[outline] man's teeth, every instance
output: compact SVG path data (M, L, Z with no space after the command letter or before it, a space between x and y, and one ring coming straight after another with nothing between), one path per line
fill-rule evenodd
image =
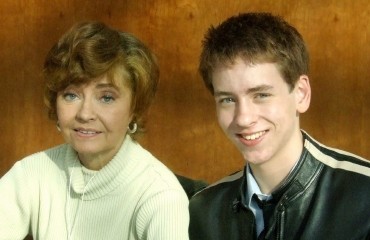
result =
M264 131L260 131L262 132L258 132L250 135L242 135L243 138L247 140L254 140L259 138L266 132Z

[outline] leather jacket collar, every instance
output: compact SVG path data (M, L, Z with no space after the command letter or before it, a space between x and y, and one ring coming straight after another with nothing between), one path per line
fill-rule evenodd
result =
M303 150L299 160L294 168L275 191L272 192L272 196L278 203L278 207L282 207L288 201L308 187L308 186L319 173L323 166L318 164L318 162L311 159L306 148L303 148ZM233 200L233 207L235 211L239 207L235 204L240 204L243 208L247 209L248 204L247 193L247 180L246 176L247 170L245 165L243 173L242 182L240 185L239 193L237 197ZM309 136L304 132L302 131L304 142L308 140Z

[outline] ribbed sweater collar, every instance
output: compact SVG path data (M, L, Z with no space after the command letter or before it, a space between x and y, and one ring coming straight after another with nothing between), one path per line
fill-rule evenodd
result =
M129 135L127 135L121 147L113 159L109 163L96 173L95 177L89 182L87 188L82 171L82 166L79 160L76 152L70 145L66 145L67 147L65 158L65 162L68 174L68 186L72 181L71 189L76 193L82 195L84 191L84 200L92 200L104 196L115 189L120 185L125 184L129 181L129 176L135 169L138 163L137 158L142 149L140 145L133 141Z

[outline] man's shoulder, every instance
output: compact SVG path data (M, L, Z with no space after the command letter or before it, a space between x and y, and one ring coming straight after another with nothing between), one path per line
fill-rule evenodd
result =
M193 201L198 201L201 199L208 201L208 199L211 199L217 195L221 196L223 195L227 196L231 196L239 193L240 192L240 188L244 175L244 171L240 170L217 181L211 184L193 196ZM233 192L233 194L228 194L229 192Z
M364 158L352 153L343 150L330 147L325 145L321 143L309 136L308 136L305 143L305 147L311 155L317 160L321 162L328 167L334 170L342 170L358 174L364 175L370 178L370 161Z

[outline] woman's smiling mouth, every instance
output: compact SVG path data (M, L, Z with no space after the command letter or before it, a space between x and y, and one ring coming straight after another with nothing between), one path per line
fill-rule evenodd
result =
M78 133L78 134L91 136L96 135L102 132L99 131L86 129L74 129L74 131Z

